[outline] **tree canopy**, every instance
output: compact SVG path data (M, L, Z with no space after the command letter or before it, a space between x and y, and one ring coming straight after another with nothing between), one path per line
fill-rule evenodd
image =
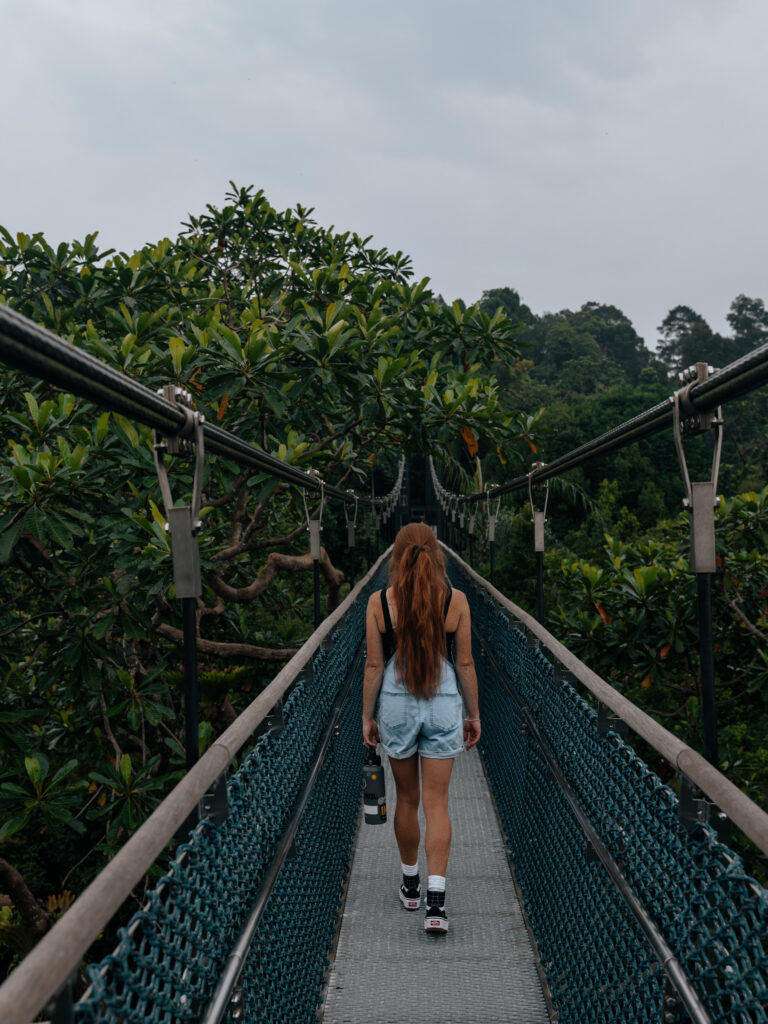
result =
M191 218L180 234L129 254L99 249L96 235L52 247L43 236L0 232L0 300L152 389L173 381L188 390L206 419L337 486L369 496L373 474L389 490L400 457L414 451L432 452L460 474L468 437L487 448L509 444L524 428L524 418L501 408L493 367L512 368L518 360L513 323L503 314L438 301L424 280L414 282L409 257L372 246L371 239L319 227L306 207L277 212L260 191L232 186L224 205ZM4 442L0 473L0 566L3 598L0 613L0 747L0 863L14 862L41 897L79 886L145 817L181 770L180 617L173 598L171 566L149 430L1 366L0 417ZM204 592L197 606L203 712L201 746L262 686L311 631L311 576L303 495L263 473L247 473L225 459L208 458L205 470L201 540ZM332 540L339 511L327 511L321 564L330 608L346 584ZM170 468L175 494L190 488L190 465L175 459Z

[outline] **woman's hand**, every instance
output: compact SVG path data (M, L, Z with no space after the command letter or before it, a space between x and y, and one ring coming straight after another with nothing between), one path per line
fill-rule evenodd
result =
M371 718L363 718L362 726L363 732L363 739L366 746L375 748L380 740L377 724L375 720Z
M463 733L465 748L468 750L478 742L481 734L481 726L479 718L464 719L463 728Z

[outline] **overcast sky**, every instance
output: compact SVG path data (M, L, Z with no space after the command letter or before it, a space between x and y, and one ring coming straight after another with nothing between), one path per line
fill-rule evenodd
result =
M718 331L737 293L768 300L768 59L768 1L759 0L356 0L0 0L4 103L1 114L0 223L13 231L42 231L51 244L98 230L102 246L129 251L177 231L187 215L223 203L228 181L262 187L273 206L312 205L319 223L372 236L376 245L404 251L443 297L475 301L490 287L513 286L537 314L596 300L621 307L650 346L666 313L677 303L691 305Z

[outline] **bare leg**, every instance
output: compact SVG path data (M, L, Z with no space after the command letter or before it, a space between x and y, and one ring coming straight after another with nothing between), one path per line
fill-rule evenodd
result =
M432 875L445 875L449 856L451 841L451 826L448 810L448 792L454 758L442 759L421 757L422 783L422 800L426 821L425 849L428 866L428 873Z
M411 865L418 862L418 852L420 837L420 828L418 818L418 811L420 796L418 753L414 753L411 757L404 759L397 759L390 757L390 763L395 781L397 794L394 821L394 829L402 863Z

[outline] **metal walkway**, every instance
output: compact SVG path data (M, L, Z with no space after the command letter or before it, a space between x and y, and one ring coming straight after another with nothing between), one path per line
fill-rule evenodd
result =
M336 956L330 974L323 1010L323 1024L412 1024L415 1020L423 1024L496 1024L546 1024L550 1022L534 953L511 876L504 843L477 749L456 759L449 797L453 834L446 903L451 928L446 936L427 935L423 929L424 911L406 912L397 898L400 864L393 831L394 783L387 765L387 792L392 813L385 826L360 824ZM422 880L427 876L422 844L420 870Z

